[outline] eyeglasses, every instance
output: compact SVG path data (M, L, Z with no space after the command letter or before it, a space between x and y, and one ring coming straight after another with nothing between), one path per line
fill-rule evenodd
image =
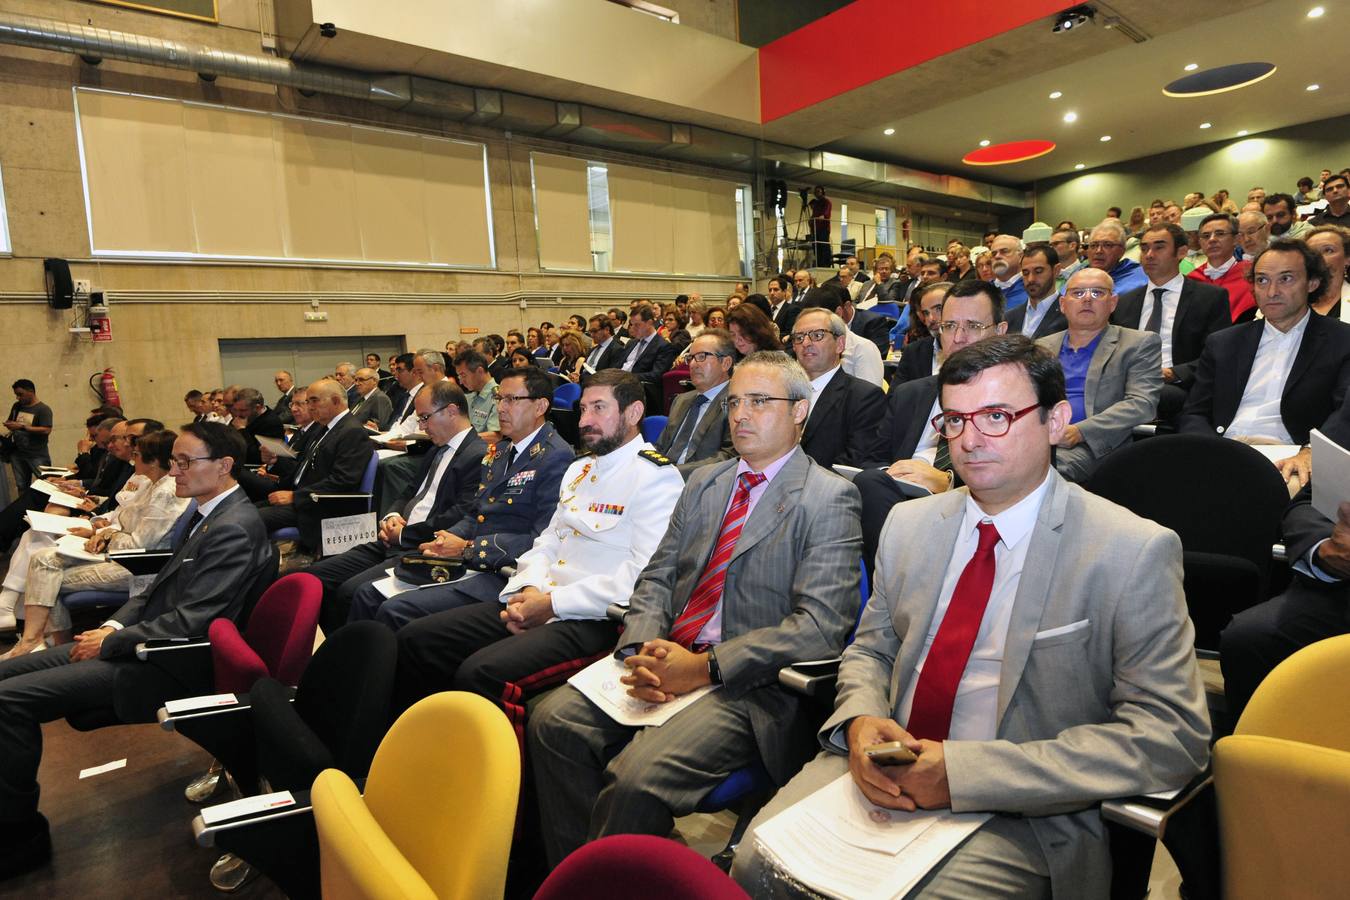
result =
M1205 241L1231 236L1235 233L1227 229L1222 230L1211 231L1200 233L1198 236L1200 240Z
M1111 290L1100 288L1075 288L1064 291L1066 296L1076 300L1083 300L1087 299L1096 300L1102 300L1111 295Z
M1006 435L1014 422L1029 413L1039 408L1039 404L1035 404L1014 412L999 408L982 408L969 413L948 412L934 416L930 423L942 436L950 441L956 439L962 434L966 421L972 422L979 433L988 437L1000 437Z
M938 325L938 330L946 335L952 335L962 330L977 336L981 335L987 330L996 327L992 324L988 324L971 321L947 321Z
M752 412L759 413L766 409L770 401L796 402L791 398L760 395L748 395L743 397L739 396L729 397L722 400L720 405L724 412L734 412L744 406Z
M363 377L359 376L354 380L362 382L375 381L378 379L374 376L369 376Z
M493 389L492 398L500 404L505 404L535 400L541 398L534 398L527 395L516 395L502 394L497 390Z
M1251 238L1264 232L1268 226L1262 226L1255 228L1243 229L1239 229L1238 235L1247 238Z
M690 354L687 358L689 361L701 364L713 358L725 358L729 355L724 353L703 351Z
M200 457L179 457L175 456L170 458L170 469L176 468L184 472L189 471L193 462L203 460L217 459L209 455Z
M416 419L419 424L424 425L435 415L446 408L446 406L442 406L437 408L426 414L417 414Z
M1122 242L1108 241L1094 241L1086 244L1086 248L1090 250L1106 249L1110 249L1124 246Z
M831 331L826 329L813 329L805 332L795 332L791 334L791 342L795 345L799 345L808 341L815 343L821 342L828 337L833 336Z

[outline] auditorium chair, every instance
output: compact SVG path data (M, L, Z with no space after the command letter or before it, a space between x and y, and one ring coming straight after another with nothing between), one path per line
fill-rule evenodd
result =
M688 382L689 376L688 364L683 363L665 372L662 376L662 392L663 396L660 412L668 416L677 396L692 389L692 385Z
M354 780L364 778L388 725L398 642L391 630L372 621L347 624L326 639L313 656L294 690L272 677L261 678L224 713L252 738L253 764L269 792L287 792L294 801L260 813L246 813L207 825L212 808L205 809L191 822L194 835L200 846L214 846L237 856L267 875L291 898L317 898L320 892L318 847L308 790L320 771L336 767ZM227 770L250 764L223 758Z
M554 391L552 402L552 408L560 410L572 410L580 398L582 390L580 385L569 381L558 386Z
M668 422L668 417L664 415L655 415L645 417L641 422L640 427L643 440L650 443L655 443L665 428Z
M471 900L503 896L521 777L521 759L513 730L503 712L492 702L468 692L442 692L420 700L401 715L378 746L363 790L343 771L328 767L314 779L311 795L320 849L322 891L324 898L438 898L442 900ZM648 885L628 885L643 892Z
M365 512L373 511L374 489L378 470L379 456L373 451L364 471L357 491L349 494L333 495L315 494L314 498L321 508L331 507L333 511L322 514L320 519L354 514L362 510L351 510L354 500L365 497ZM269 533L269 539L273 541L299 541L301 537L300 529L296 526L288 526ZM316 547L315 550L321 553L322 547Z
M612 835L588 843L572 853L555 868L534 895L534 900L569 900L580 897L603 897L616 895L615 885L640 885L644 900L748 900L749 895L716 866L687 847L665 838L646 835Z

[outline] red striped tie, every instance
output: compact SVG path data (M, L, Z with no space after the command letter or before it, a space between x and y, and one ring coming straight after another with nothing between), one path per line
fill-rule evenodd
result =
M961 573L937 633L924 661L916 688L906 729L915 738L942 741L947 740L958 685L967 665L991 594L995 572L995 547L1000 537L992 522L979 523L979 541L976 551Z
M767 479L763 474L747 472L739 475L738 485L721 527L720 534L706 567L685 608L672 624L670 640L690 648L716 609L721 599L728 566L748 512L751 490Z

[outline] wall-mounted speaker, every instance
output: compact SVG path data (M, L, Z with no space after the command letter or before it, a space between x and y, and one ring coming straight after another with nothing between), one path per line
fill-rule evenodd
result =
M43 261L47 295L50 307L54 309L69 309L73 307L74 291L74 283L66 260L58 258L48 258Z

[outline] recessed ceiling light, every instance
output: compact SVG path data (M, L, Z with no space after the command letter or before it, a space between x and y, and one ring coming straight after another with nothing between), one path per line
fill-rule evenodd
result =
M1200 124L1200 129L1208 129L1212 127L1212 123L1205 122Z
M1193 71L1198 68L1198 64L1194 63L1191 63L1184 66L1184 71Z
M1260 61L1251 61L1230 64L1188 73L1164 86L1162 90L1165 96L1190 98L1216 94L1250 86L1272 75L1277 70L1274 63Z
M1063 95L1061 91L1056 90L1049 94L1049 99L1055 100L1061 98Z
M979 142L979 146L986 147L990 145L990 140L984 139Z
M1076 112L1071 111L1064 114L1063 121L1067 123L1072 123L1076 121L1077 117Z
M1325 11L1324 7L1320 6L1316 6L1309 10L1307 14L1307 18L1319 18L1323 16Z
M1307 85L1306 90L1310 92L1316 91L1320 89L1320 84L1315 83Z
M1085 168L1085 164L1081 163L1079 163L1074 166L1075 170L1081 170Z
M895 132L895 128L886 128L883 133L886 136L892 136Z
M968 153L961 158L963 163L974 166L988 166L1018 163L1043 156L1053 151L1056 146L1054 142L1043 140L1021 140L979 148Z
M1102 142L1108 142L1112 139L1110 135L1102 135L1099 140Z
M1247 136L1249 133L1249 131L1244 129L1237 132L1237 136L1241 137L1242 136Z

